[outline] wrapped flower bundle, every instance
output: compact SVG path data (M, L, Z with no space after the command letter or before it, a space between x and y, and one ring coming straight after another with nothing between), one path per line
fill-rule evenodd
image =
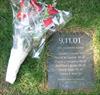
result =
M39 58L39 56L45 44L45 42L48 32L50 32L54 33L56 31L57 27L61 27L59 26L64 25L70 20L71 14L69 12L63 11L57 9L52 5L50 4L48 5L43 2L39 2L36 0L11 0L11 4L13 12L13 24L14 28L13 41L13 47L12 47L10 56L8 64L7 72L6 77L6 81L12 84L15 82L17 74L19 70L20 66L23 62L31 50L33 58Z

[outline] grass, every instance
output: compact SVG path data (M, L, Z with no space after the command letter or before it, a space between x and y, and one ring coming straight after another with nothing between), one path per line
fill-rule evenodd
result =
M41 56L41 59L37 60L35 59L34 61L29 55L21 67L20 71L19 71L17 79L15 83L16 84L11 85L7 84L4 80L6 72L7 64L9 58L11 46L12 46L12 13L10 5L9 0L0 0L0 95L100 95L100 0L58 0L58 3L57 8L60 9L67 10L72 12L73 16L72 20L66 25L66 28L75 28L79 27L83 29L87 29L94 30L95 34L94 41L95 57L95 61L96 65L95 64L96 72L96 84L95 88L91 91L90 92L86 91L79 91L81 90L73 91L55 90L47 90L45 82L46 75L45 71L46 71L44 67L46 63L46 55L48 54L44 50ZM51 2L51 0L46 0L46 2Z

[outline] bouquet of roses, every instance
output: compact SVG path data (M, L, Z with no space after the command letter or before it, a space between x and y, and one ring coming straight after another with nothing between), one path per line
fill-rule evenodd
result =
M61 27L59 26L64 25L70 20L71 14L69 12L63 11L57 9L52 5L50 4L48 5L43 2L39 2L36 0L11 0L11 4L13 13L13 25L14 29L13 40L13 47L12 47L10 56L8 64L7 72L6 77L6 81L12 84L13 84L16 79L17 74L19 70L20 66L23 62L31 50L32 52L32 56L35 58L39 58L39 56L41 52L44 47L47 35L49 32L54 33L56 31L57 27Z

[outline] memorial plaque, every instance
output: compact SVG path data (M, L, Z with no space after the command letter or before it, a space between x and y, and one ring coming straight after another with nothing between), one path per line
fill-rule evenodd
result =
M85 88L89 88L93 86L94 84L94 76L93 63L94 65L93 56L92 39L89 35L84 32L56 32L51 38L48 44L48 52L49 50L48 60L47 65L48 63L48 87L52 89L54 88L59 89L68 89Z

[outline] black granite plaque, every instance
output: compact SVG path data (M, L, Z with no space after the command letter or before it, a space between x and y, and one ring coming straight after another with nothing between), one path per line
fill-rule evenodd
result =
M48 49L49 53L48 58L48 87L54 89L52 88L67 89L85 88L91 87L93 86L94 78L93 61L93 54L92 41L92 37L91 37L87 34L84 32L62 32L58 33L57 31L51 38L48 45Z

